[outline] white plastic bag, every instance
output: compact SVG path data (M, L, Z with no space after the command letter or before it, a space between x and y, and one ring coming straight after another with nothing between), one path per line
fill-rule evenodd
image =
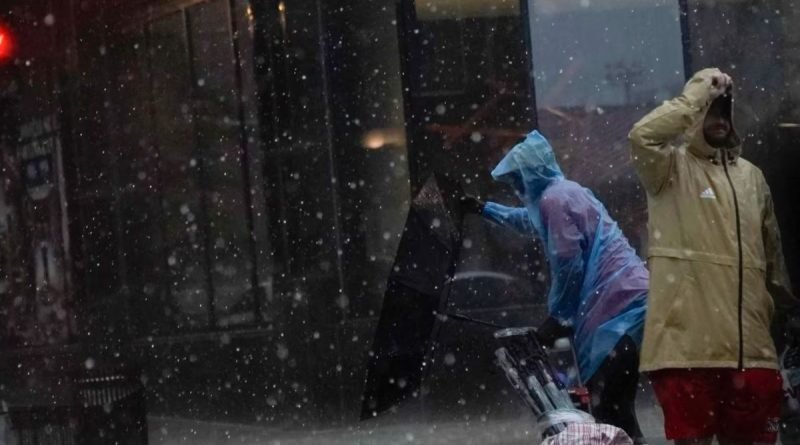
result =
M632 439L622 430L613 426L605 424L589 423L572 423L567 426L566 430L556 435L546 438L541 445L634 445Z

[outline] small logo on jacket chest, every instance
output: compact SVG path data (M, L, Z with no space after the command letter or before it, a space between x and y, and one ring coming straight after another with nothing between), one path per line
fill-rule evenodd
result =
M717 198L711 187L707 188L700 194L700 198L703 199L709 199L716 200Z

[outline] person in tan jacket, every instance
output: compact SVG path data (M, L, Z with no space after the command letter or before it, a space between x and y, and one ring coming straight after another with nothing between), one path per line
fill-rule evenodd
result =
M782 392L777 356L770 329L775 307L796 312L798 303L793 295L783 259L780 236L769 188L760 169L741 157L741 141L733 126L732 78L717 69L703 69L687 83L681 95L664 103L636 123L630 133L633 162L647 193L649 217L649 247L650 287L640 366L641 371L648 373L664 411L666 436L680 444L710 444L715 435L724 444L774 443L777 439Z

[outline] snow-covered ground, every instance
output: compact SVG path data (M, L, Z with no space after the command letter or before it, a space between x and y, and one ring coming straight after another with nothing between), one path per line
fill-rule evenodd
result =
M391 445L410 444L441 445L450 444L467 445L506 444L511 445L538 444L536 433L531 427L530 419L521 418L513 419L428 424L424 423L405 423L385 425L378 423L362 424L349 427L316 431L282 431L250 426L204 422L171 418L150 418L150 443L166 445L181 444L206 445L216 444L285 445ZM652 444L665 444L664 440L652 440Z
M403 421L396 416L383 417L345 427L320 430L296 431L286 431L255 426L161 417L150 417L150 444L161 445L191 444L195 445L228 444L269 445L397 445L406 444L437 445L487 445L498 444L509 445L538 444L537 434L533 427L533 420L521 407L520 414L517 418L493 419L476 419L468 421L437 422ZM662 445L667 443L663 438L661 413L648 390L638 400L640 422L652 445Z

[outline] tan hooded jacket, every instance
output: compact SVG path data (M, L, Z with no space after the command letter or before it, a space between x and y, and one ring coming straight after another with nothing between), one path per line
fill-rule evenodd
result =
M647 192L649 215L649 242L650 290L641 359L642 372L670 368L720 367L729 368L779 368L770 328L776 304L787 307L796 305L784 264L779 232L769 188L760 169L740 157L742 143L733 130L726 148L714 149L703 137L702 124L711 103L711 78L717 69L706 69L696 74L687 84L682 94L657 108L636 123L630 134L634 165ZM716 100L727 100L727 109L732 112L733 98L729 95Z

